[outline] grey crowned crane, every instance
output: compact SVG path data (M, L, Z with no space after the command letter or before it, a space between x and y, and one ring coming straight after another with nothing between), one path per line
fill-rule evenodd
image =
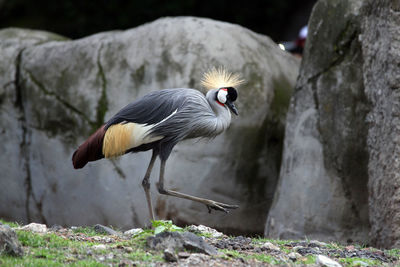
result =
M169 190L164 188L164 174L166 162L174 146L181 140L200 137L215 137L227 129L231 121L231 112L238 115L234 102L238 95L235 87L244 82L239 75L230 73L223 68L213 68L205 73L201 81L202 85L209 90L205 96L199 90L182 88L176 89L166 89L152 92L124 107L85 141L74 153L72 157L73 165L75 169L83 168L88 162L104 158L114 158L132 152L152 150L152 156L142 183L145 193L151 219L155 220L149 191L150 187L149 178L157 156L161 159L158 187L158 193L187 199L205 204L209 210L213 209L228 212L228 209L237 209L238 205L230 205Z

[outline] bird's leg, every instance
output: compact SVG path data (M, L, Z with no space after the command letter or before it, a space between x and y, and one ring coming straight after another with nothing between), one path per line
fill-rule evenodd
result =
M158 190L160 194L168 195L180 198L182 198L202 203L206 205L210 213L212 208L213 209L218 210L228 213L228 209L235 209L239 207L240 206L234 205L230 205L215 201L207 199L197 197L185 194L171 190L164 189L164 180L165 164L166 160L161 160L160 171L160 175L158 185Z
M157 153L153 150L152 156L145 175L142 181L142 185L144 189L148 206L151 219L151 220L155 220L151 199L150 192L150 185L149 178L155 161L157 156Z

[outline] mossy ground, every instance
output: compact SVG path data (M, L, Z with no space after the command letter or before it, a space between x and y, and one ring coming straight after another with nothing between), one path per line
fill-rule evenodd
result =
M151 230L145 231L131 239L125 239L117 237L110 238L109 236L96 233L92 227L80 227L75 229L63 232L57 231L50 231L44 234L33 233L25 230L16 230L18 238L24 249L24 256L20 258L16 257L0 255L0 266L61 266L65 265L76 266L100 266L119 265L122 259L135 261L143 263L155 261L162 261L162 256L161 252L151 251L150 253L146 248L146 238L152 234ZM18 224L4 222L0 221L4 224L8 224L13 228L17 228ZM105 248L94 249L96 245L104 244Z
M163 252L151 250L146 246L146 238L158 231L185 231L169 222L156 221L153 229L148 229L129 238L125 236L112 236L98 234L93 227L80 227L72 229L51 230L44 234L40 234L18 229L18 224L5 222L0 220L2 224L7 224L16 230L19 241L23 245L24 257L14 257L0 254L0 266L127 266L163 266L168 264L163 257ZM238 247L223 249L219 249L220 254L216 256L206 256L204 264L223 266L230 266L233 262L235 266L276 265L288 264L293 265L304 265L315 264L317 255L305 254L294 261L289 259L288 254L293 252L295 246L307 244L308 241L276 240L261 238L255 238L250 239L243 238L247 242L245 247L238 242ZM399 263L400 255L400 249L395 249L382 251L377 249L354 245L350 249L362 255L378 255L376 259L354 256L346 257L348 248L335 243L331 243L321 246L321 251L344 266L395 266ZM208 234L204 234L206 241L215 245L222 242L234 243L235 238L226 236L218 238L213 238ZM260 249L267 241L279 248L279 252L268 249ZM378 260L380 255L389 261Z

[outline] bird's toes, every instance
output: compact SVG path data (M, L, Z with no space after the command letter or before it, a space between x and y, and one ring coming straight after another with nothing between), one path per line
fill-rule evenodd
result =
M206 205L207 209L208 209L208 213L210 213L211 215L212 209L209 205Z
M208 211L210 214L212 210L217 210L222 211L226 213L229 213L229 210L227 209L236 209L240 207L237 205L231 205L223 203L212 201L207 201L209 202L204 204L208 207Z
M229 209L236 209L240 207L237 205L231 205L223 203L217 202L213 204L217 205L222 208Z
M209 213L211 213L212 209L222 211L226 213L228 213L230 212L223 207L217 204L213 203L214 204L210 204L206 205L208 209Z
M223 206L225 208L232 209L236 209L240 207L238 205L234 205L222 204L224 205L220 205Z

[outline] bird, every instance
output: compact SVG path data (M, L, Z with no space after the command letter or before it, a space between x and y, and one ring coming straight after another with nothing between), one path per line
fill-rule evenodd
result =
M237 209L239 205L231 205L170 190L164 187L164 177L166 162L176 144L182 140L194 138L212 138L220 134L227 129L231 121L231 112L238 116L238 111L234 103L238 96L237 87L245 82L239 74L229 72L225 67L213 67L203 74L201 84L208 90L205 95L198 90L189 88L164 89L153 91L125 106L97 130L84 142L77 148L72 157L73 167L77 169L83 168L87 163L105 158L112 159L130 153L152 150L152 155L142 182L151 219L155 220L150 193L150 177L156 158L160 159L160 170L157 188L160 194L186 199L205 204L209 211L214 210L228 213L230 209Z

